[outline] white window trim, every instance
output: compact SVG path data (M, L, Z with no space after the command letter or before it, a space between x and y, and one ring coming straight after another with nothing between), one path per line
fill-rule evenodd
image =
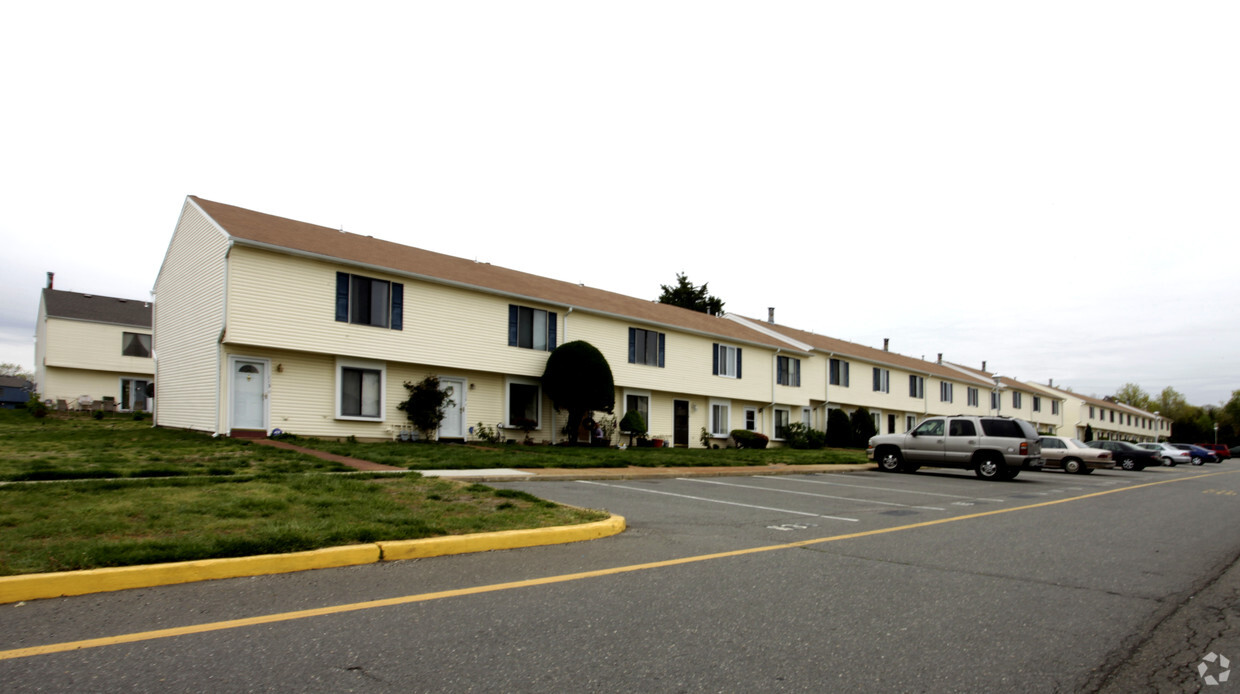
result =
M512 384L532 385L538 388L536 426L534 430L538 431L542 430L542 403L544 395L542 391L542 385L539 379L514 376L506 376L505 381L503 399L503 409L504 428L520 430L512 422L508 421L511 411L510 393Z
M335 419L348 421L385 422L387 413L386 402L386 362L369 360L350 359L337 357L335 366L334 405ZM344 368L352 368L374 370L380 371L379 386L380 390L379 397L379 417L371 417L347 415L342 415L342 372ZM270 374L270 367L266 372Z
M711 430L709 433L711 438L726 438L730 436L731 426L731 414L732 404L730 400L711 399L709 402L708 421ZM714 423L714 409L717 405L727 408L727 415L725 423L726 431L721 432L713 431Z

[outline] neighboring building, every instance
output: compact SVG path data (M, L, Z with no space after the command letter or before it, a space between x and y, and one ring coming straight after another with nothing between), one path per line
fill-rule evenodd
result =
M991 413L1020 418L1030 422L1042 434L1075 436L1071 433L1064 434L1066 405L1062 397L1016 379L988 372L984 366L980 369L949 363L950 367L993 384L990 395Z
M1061 435L1087 440L1091 431L1093 439L1103 440L1150 441L1165 440L1171 436L1171 420L1156 413L1149 413L1134 407L1107 399L1081 395L1050 385L1033 384L1035 388L1064 399L1066 416Z
M51 286L49 273L49 286L42 291L36 329L35 362L35 387L43 400L72 409L97 403L118 411L147 411L151 409L150 394L154 371L152 355L152 311L150 302L56 290Z
M391 438L408 420L396 407L407 396L402 384L435 374L453 398L438 435L445 439L468 439L477 423L499 428L507 438L522 439L521 421L533 421L535 441L562 441L563 420L542 393L540 378L550 351L567 340L585 340L599 349L610 363L616 385L617 419L633 408L645 413L651 435L680 446L726 443L731 430L745 428L773 435L783 420L797 421L812 402L806 375L809 350L732 320L191 197L186 200L155 285L154 322L158 425L237 435L259 435L275 430L321 437Z
M955 414L996 414L990 395L996 384L984 376L953 368L940 360L932 362L792 328L774 323L773 316L765 323L738 317L732 318L757 329L792 340L815 356L807 370L813 427L825 430L827 413L831 409L842 409L849 413L863 407L869 412L878 433L901 433L912 430L925 416Z
M23 405L28 401L34 385L26 379L14 376L0 376L0 409L14 409Z

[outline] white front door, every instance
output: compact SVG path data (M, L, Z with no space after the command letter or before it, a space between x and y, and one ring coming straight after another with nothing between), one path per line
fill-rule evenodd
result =
M465 421L465 379L447 378L440 377L440 389L446 393L449 401L444 404L444 417L440 425L438 436L442 439L464 438L466 432Z
M260 361L234 360L232 364L232 429L241 429L266 430L265 406L266 389L265 384L265 363Z

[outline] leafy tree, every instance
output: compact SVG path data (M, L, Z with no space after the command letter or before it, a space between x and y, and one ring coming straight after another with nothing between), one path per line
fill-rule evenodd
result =
M1158 404L1149 394L1144 391L1135 383L1127 383L1119 389L1112 398L1114 401L1135 407L1151 413L1158 410Z
M869 440L878 433L871 415L865 407L860 407L850 415L850 424L853 435L853 445L863 447L867 445Z
M659 303L668 304L712 315L721 315L725 303L717 297L708 294L708 282L698 287L692 284L684 273L677 273L675 286L661 285L662 293L658 299Z
M441 390L439 378L433 375L428 375L422 381L415 383L405 381L404 386L411 397L398 405L398 409L405 412L410 422L419 432L423 440L429 440L435 436L444 417L444 407L454 404L447 392Z
M613 412L615 403L615 390L612 372L604 355L590 343L583 341L571 341L563 344L556 348L548 358L542 378L543 389L557 410L567 411L567 422L563 431L569 435L570 442L576 442L576 433L587 415L594 411Z
M0 376L10 376L20 378L29 381L33 381L33 374L22 367L18 364L5 362L0 364Z
M1188 411L1191 407L1183 395L1168 385L1160 394L1154 406L1154 410L1160 412L1160 415L1174 420L1188 414Z

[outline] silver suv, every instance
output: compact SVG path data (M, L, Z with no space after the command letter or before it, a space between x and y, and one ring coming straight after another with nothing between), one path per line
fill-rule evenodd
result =
M890 434L871 437L867 449L867 457L878 463L879 470L887 472L913 472L923 465L967 469L973 469L979 478L991 480L1014 479L1022 469L1041 469L1043 465L1039 437L1034 427L1024 420L997 416L977 416L959 415L928 417L913 430L904 434Z

